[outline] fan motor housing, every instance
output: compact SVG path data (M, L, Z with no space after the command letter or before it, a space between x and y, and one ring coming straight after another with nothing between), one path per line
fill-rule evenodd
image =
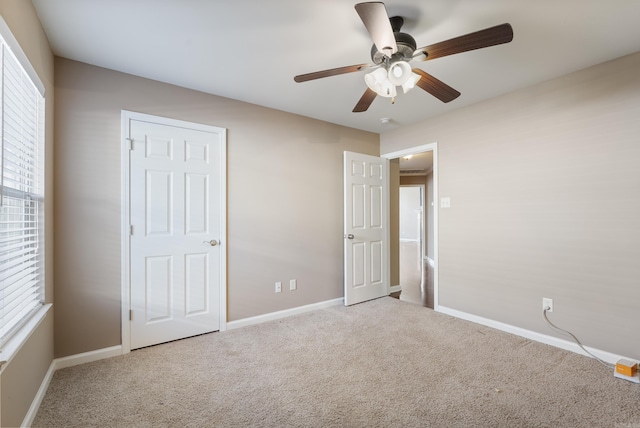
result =
M393 56L399 59L408 60L412 58L417 46L415 39L410 34L399 32L404 22L403 18L398 16L390 18L390 22L393 29L398 51ZM377 65L381 64L385 61L386 55L378 50L374 44L371 50L371 56L373 63Z

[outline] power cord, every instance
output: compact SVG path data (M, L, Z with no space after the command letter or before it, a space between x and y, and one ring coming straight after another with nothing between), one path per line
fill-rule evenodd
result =
M555 325L549 320L547 316L547 312L550 308L546 306L543 310L543 316L547 323L553 328L572 337L576 343L582 350L602 364L609 368L614 368L615 366L606 362L590 352L585 348L575 335L568 331L560 328Z

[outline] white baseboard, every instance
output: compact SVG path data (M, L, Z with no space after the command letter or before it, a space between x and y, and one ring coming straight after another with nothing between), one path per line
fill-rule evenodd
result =
M393 293L402 291L402 289L400 285L396 285L394 286L390 286L389 289L389 293Z
M344 300L343 298L334 299L326 301L307 305L280 311L265 314L233 321L227 323L227 330L230 330L279 319L319 309L322 309L333 306L342 305Z
M576 353L582 355L591 357L580 348L576 343L566 340L503 323L446 307L442 306L438 306L435 310L448 315L483 325L532 340ZM602 360L614 365L619 359L631 359L626 357L601 350L585 346L588 351Z
M52 361L48 370L44 377L21 426L24 427L30 427L33 422L54 374L57 370L99 360L115 356L122 355L122 346L119 345L111 347L55 359Z
M83 353L56 359L53 362L56 371L57 370L86 363L100 360L116 356L122 355L122 345L117 345L111 347Z
M46 394L47 390L55 372L55 367L54 360L51 364L42 381L40 386L22 423L21 427L30 427L32 424L36 416L40 406Z

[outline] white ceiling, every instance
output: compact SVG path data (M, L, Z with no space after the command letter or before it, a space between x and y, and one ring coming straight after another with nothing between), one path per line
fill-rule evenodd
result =
M366 113L351 112L366 88L362 72L330 77L314 81L294 83L294 75L354 64L369 63L372 41L353 7L356 1L336 0L33 0L54 52L59 56L205 92L269 107L373 132L380 132L423 120L507 92L628 54L640 51L640 0L390 0L385 2L389 16L400 15L406 19L402 31L412 35L420 47L506 22L513 26L514 39L511 43L424 62L412 62L462 93L458 99L446 105L418 88L405 95L399 94L393 106L388 99L378 97ZM384 117L392 119L387 126L379 122Z

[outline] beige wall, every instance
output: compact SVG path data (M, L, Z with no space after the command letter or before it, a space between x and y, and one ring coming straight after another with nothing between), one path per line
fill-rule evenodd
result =
M542 297L554 298L553 322L577 335L585 345L638 359L640 354L636 339L640 306L640 166L640 53L631 55L449 113L411 126L381 134L381 153L388 153L434 141L438 142L439 196L451 198L451 209L439 209L439 303L443 306L545 334L556 335L543 321L541 311Z
M120 344L121 266L120 233L120 120L123 109L228 128L228 317L230 321L342 297L343 208L342 159L344 150L376 155L380 152L378 135L224 98L209 95L68 60L56 58L56 230L60 237L57 241L55 353L60 357ZM298 290L274 293L274 282L298 279Z
M45 87L46 95L46 128L45 132L46 180L46 198L45 219L46 225L45 249L46 255L45 278L46 284L45 297L48 303L52 301L53 292L53 147L54 62L53 55L44 32L37 17L31 1L19 0L0 0L0 13L20 45ZM46 317L9 364L4 367L0 375L0 427L20 426L53 359L53 314L51 310Z
M417 176L405 175L407 176L401 176L400 179L400 186L419 185L425 185L426 183L426 177L425 175L421 175Z

